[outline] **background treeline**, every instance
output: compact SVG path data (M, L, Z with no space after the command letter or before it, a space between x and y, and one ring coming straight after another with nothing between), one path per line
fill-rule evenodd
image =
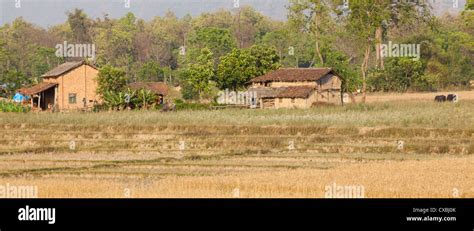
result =
M288 9L288 22L274 21L250 7L242 7L232 11L220 10L195 17L187 16L179 18L169 11L165 16L145 21L130 13L121 18L113 19L105 15L101 18L91 19L80 8L67 13L68 20L61 24L45 29L18 17L13 23L0 26L0 85L8 95L18 88L40 82L40 76L61 63L75 58L55 57L55 46L64 42L80 44L91 43L96 45L96 57L94 64L99 67L111 66L122 71L126 82L143 81L163 81L173 86L181 86L184 99L212 99L218 89L241 89L249 79L280 67L332 67L345 78L347 91L404 91L437 90L451 88L467 88L473 75L474 33L474 14L471 10L474 4L470 0L462 14L456 16L448 15L435 17L430 13L429 6L418 6L408 3L392 4L382 0L351 1L348 9L341 7L343 0L291 0ZM421 59L403 58L379 58L376 51L380 44L388 42L411 44L421 44Z

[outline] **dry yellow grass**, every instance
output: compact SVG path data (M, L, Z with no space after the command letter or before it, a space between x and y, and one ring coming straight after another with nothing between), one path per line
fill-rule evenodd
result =
M433 101L436 95L440 95L457 94L460 100L474 100L474 91L452 91L450 92L447 91L443 92L439 92L417 93L381 93L369 94L367 97L367 102L371 103L378 102L404 101L421 101L419 100L428 101ZM357 96L356 98L359 102L362 96Z
M144 197L214 197L225 198L237 196L245 198L262 197L324 197L328 186L364 186L364 196L369 198L384 197L474 197L474 101L463 101L457 105L436 103L420 100L349 106L341 108L320 108L308 110L244 110L181 112L168 114L153 112L135 112L84 114L0 114L0 185L25 185L38 186L38 196L47 198ZM399 140L404 141L403 150L396 149ZM75 143L74 149L69 148L71 140Z
M71 176L31 178L6 178L0 179L0 184L37 185L40 197L52 198L63 197L78 197L82 198L95 197L111 197L118 198L135 197L139 198L146 197L209 197L228 198L234 197L234 189L239 189L240 197L247 198L270 197L281 198L296 197L301 198L310 197L324 198L326 186L335 183L339 185L360 185L365 187L365 196L371 198L399 198L423 197L434 198L451 198L458 197L453 194L455 190L459 190L459 197L474 197L474 156L466 157L445 157L431 160L398 162L392 161L373 163L365 163L349 164L328 170L318 169L306 169L271 171L262 173L248 172L240 174L209 176L172 176L155 179L144 177L125 177L121 175L112 175L107 178L100 178L85 174L81 180L76 176Z

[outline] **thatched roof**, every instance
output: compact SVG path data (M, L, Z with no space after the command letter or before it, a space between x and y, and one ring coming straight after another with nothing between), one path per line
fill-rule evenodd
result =
M331 68L285 68L281 69L267 73L268 74L250 80L251 83L279 82L290 82L311 81L316 81L322 78L328 74L332 73L336 75Z
M128 85L130 89L135 90L139 90L144 89L149 90L154 93L158 95L162 95L164 96L168 95L168 87L165 83L161 82L134 82L136 83L131 83Z
M62 64L42 75L43 78L50 77L56 77L62 75L79 67L86 63L83 61L78 61L76 62L67 62ZM94 66L87 64L88 65L94 68L96 68Z
M20 89L19 92L25 95L34 95L47 90L59 84L55 83L49 83L43 82L29 88L24 89Z

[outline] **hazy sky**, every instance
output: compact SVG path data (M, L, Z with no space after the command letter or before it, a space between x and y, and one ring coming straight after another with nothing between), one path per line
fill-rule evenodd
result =
M204 12L214 11L222 8L229 9L234 9L234 0L134 0L130 0L130 8L125 8L125 0L20 0L21 8L15 8L16 0L0 0L0 16L1 24L8 23L21 16L27 20L41 26L49 26L62 23L66 20L66 12L78 8L83 9L89 17L94 18L101 17L106 13L113 18L121 17L128 12L132 12L138 17L147 20L157 16L162 16L169 10L173 11L179 18L187 14L198 15ZM276 19L286 20L286 6L289 0L240 0L240 6L246 5L250 5L259 11Z
M75 8L83 9L91 18L101 17L106 14L113 18L121 17L128 12L132 12L138 17L148 20L156 16L162 16L169 10L173 11L179 17L189 14L194 16L206 12L211 12L222 8L227 9L234 9L234 1L239 1L240 6L246 5L250 5L262 13L275 19L285 20L287 12L286 7L288 4L289 0L130 0L130 8L125 7L126 0L0 0L0 25L11 22L16 18L21 16L27 20L41 26L46 27L65 22L66 18L66 12L71 11ZM466 0L436 0L437 4L436 11L438 13L446 10L454 12L458 11L463 8ZM458 8L453 7L453 1L458 1ZM16 7L19 2L20 8ZM434 0L425 0L430 2Z

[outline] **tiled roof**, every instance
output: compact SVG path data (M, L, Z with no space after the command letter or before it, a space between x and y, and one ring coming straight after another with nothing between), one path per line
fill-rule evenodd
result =
M58 84L56 83L50 83L42 82L32 87L25 89L21 89L21 93L27 95L34 95L47 90L51 88L56 86Z
M56 77L75 69L76 68L81 66L86 63L83 61L79 61L77 62L67 62L60 65L49 71L43 75L41 76L44 77ZM95 68L94 66L90 65L88 65L94 68Z
M311 94L312 92L316 90L316 88L311 86L296 86L294 87L287 87L275 97L278 98L308 98Z
M136 82L134 83L130 83L129 85L130 89L134 90L138 90L143 89L149 90L156 94L165 96L168 95L168 87L165 83L161 82Z
M261 83L277 81L284 82L312 81L316 81L320 79L330 73L333 72L331 68L285 68L274 71L270 72L265 75L250 80L251 83Z

